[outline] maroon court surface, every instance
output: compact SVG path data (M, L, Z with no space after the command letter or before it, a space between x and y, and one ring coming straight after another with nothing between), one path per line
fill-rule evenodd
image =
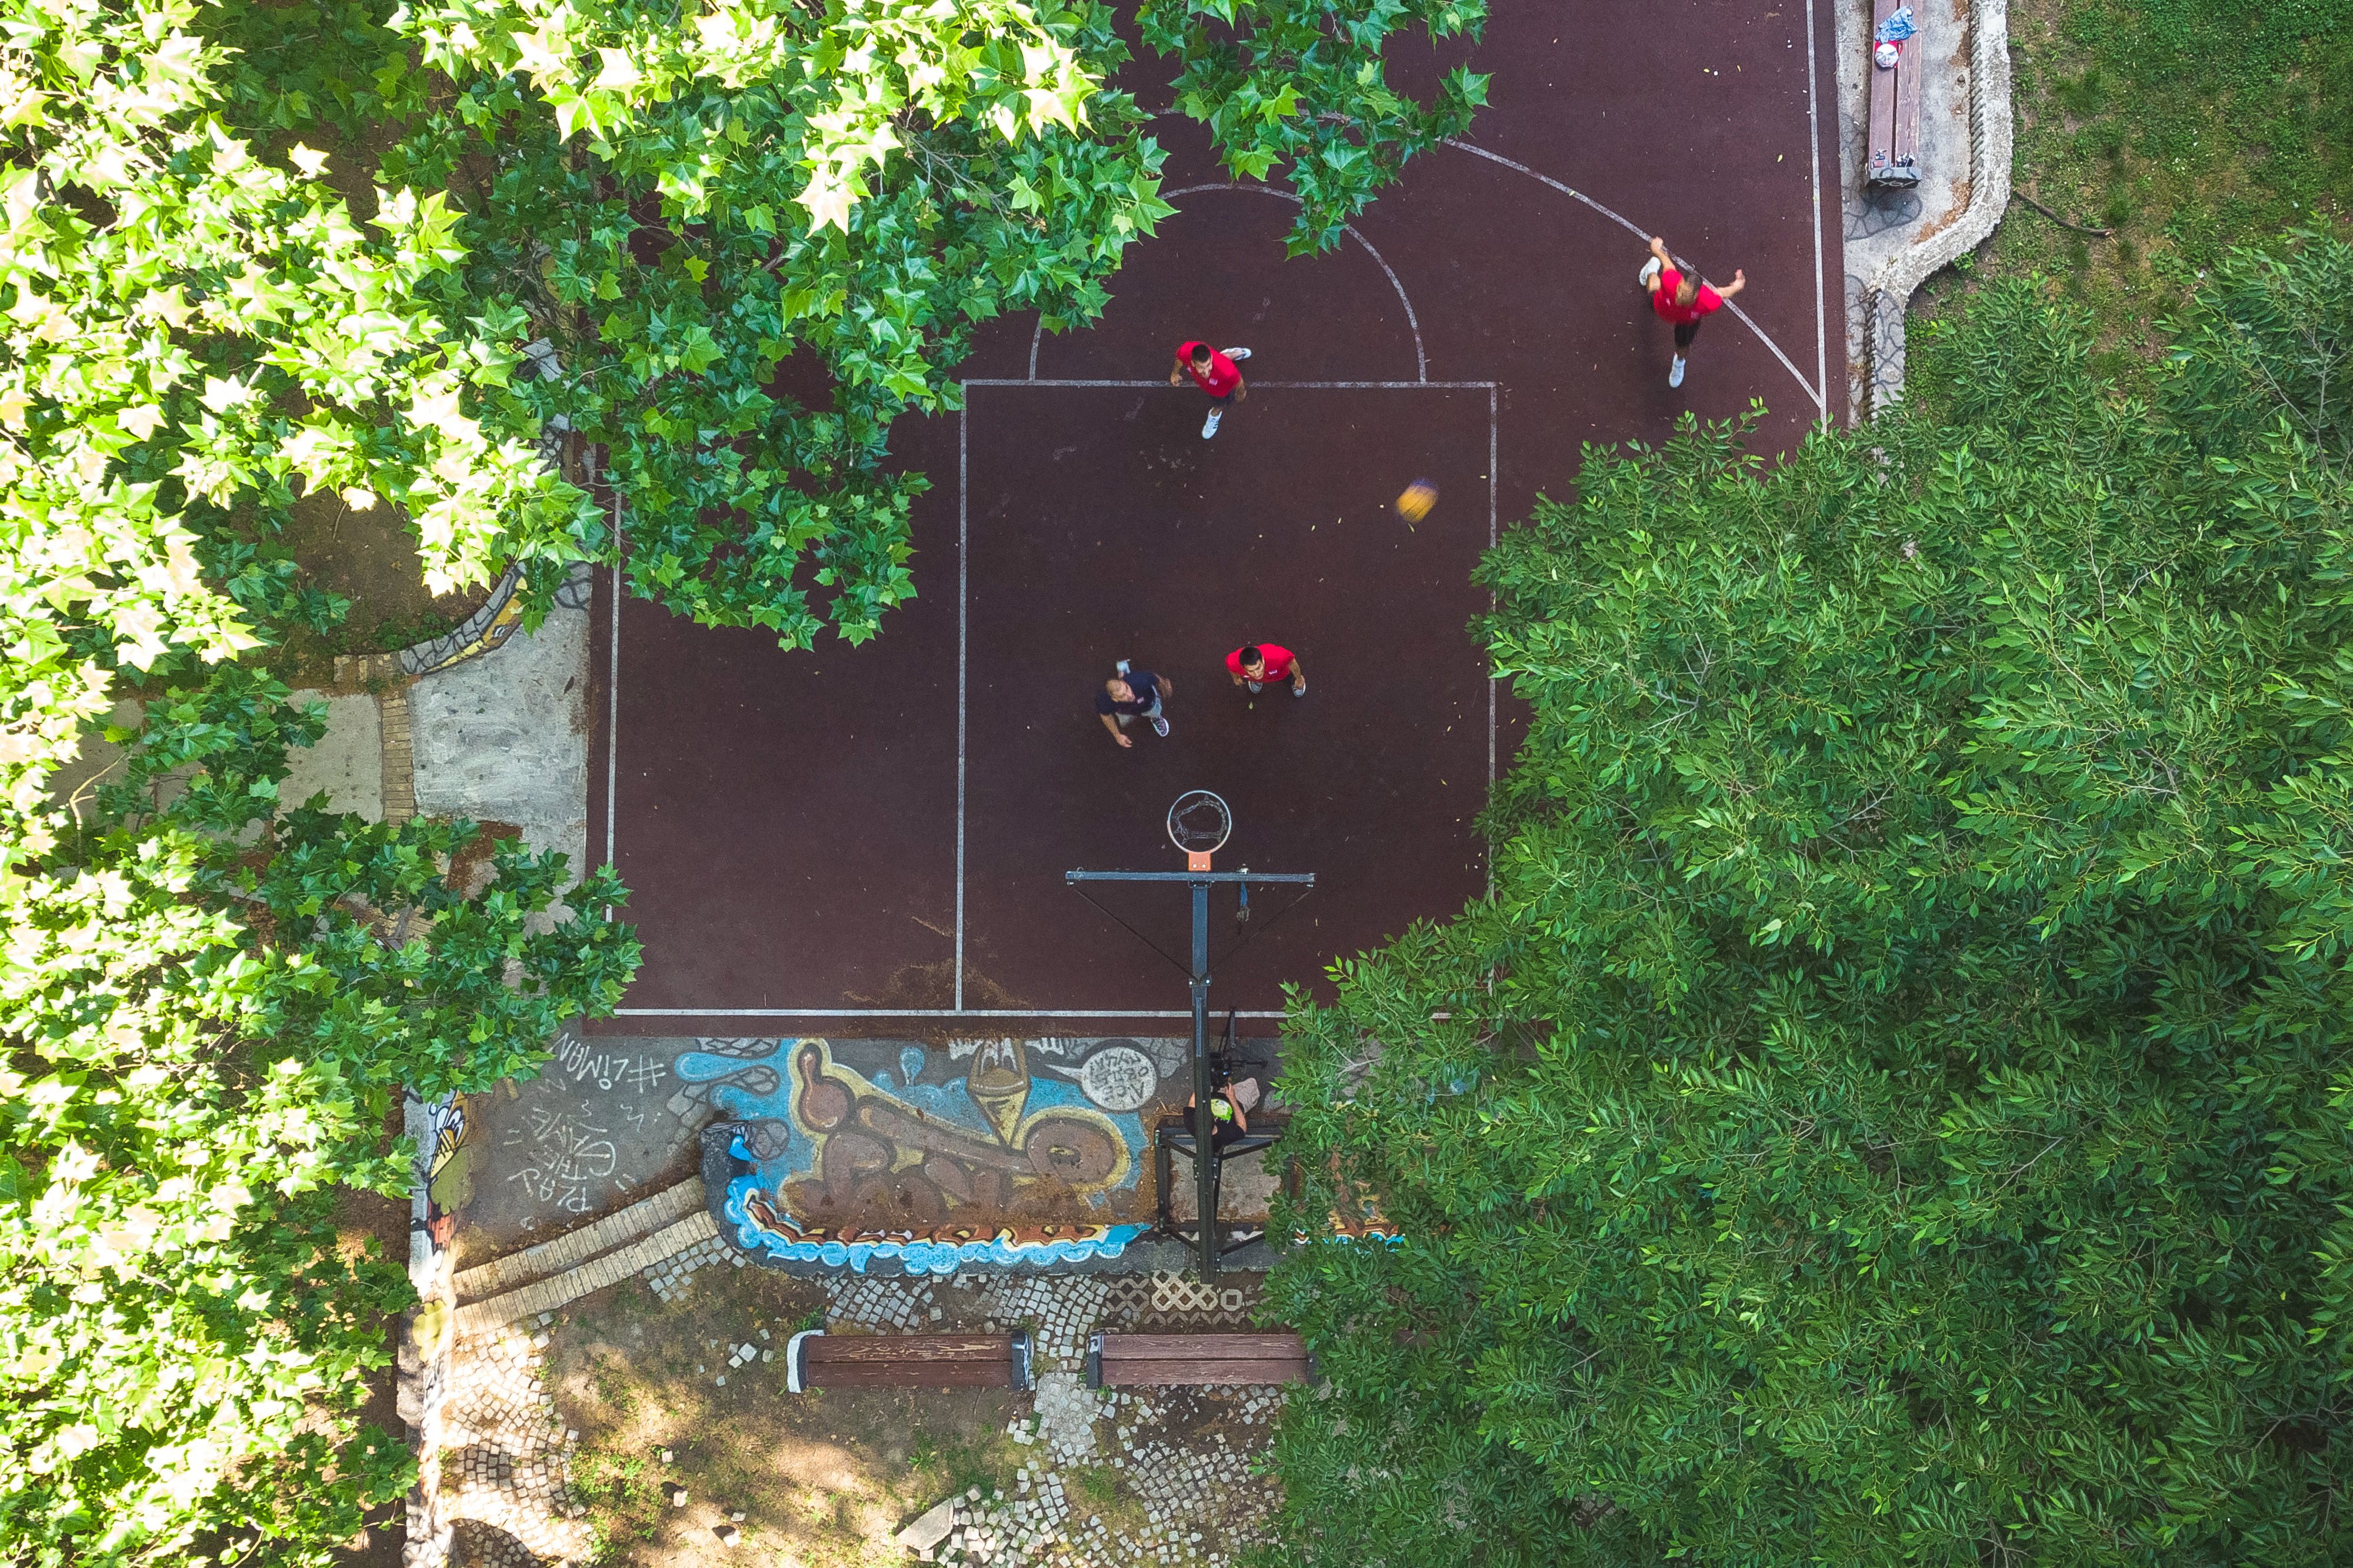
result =
M1216 971L1215 1005L1272 1014L1285 980L1322 986L1324 968L1481 893L1487 864L1474 821L1494 768L1510 766L1514 709L1496 699L1469 624L1487 605L1469 575L1493 532L1571 485L1583 443L1665 439L1682 412L1725 419L1762 401L1761 444L1784 448L1844 400L1835 116L1828 5L1510 4L1469 58L1494 80L1470 137L1419 158L1330 256L1286 260L1287 197L1229 180L1189 122L1160 117L1173 217L1129 252L1103 320L1082 333L1041 337L1031 317L995 322L966 365L964 414L900 426L894 449L934 481L916 510L913 566L920 593L868 647L786 655L760 633L701 629L599 584L590 840L628 882L647 962L607 1032L642 1035L1152 1029L1186 1014L1183 976L1063 884L1068 868L1181 869L1161 821L1179 793L1215 789L1237 818L1220 868L1314 871L1317 891L1276 921L1290 893L1261 889L1247 929L1219 893L1213 953L1252 939ZM1667 336L1634 285L1651 232L1718 282L1745 268L1748 290L1704 326L1683 388L1666 387ZM1115 748L1091 710L1092 692L1123 656L1173 678L1172 735ZM1172 345L1193 335L1250 346L1250 397L1204 442L1198 393L1165 384ZM1307 698L1235 693L1220 666L1228 648L1261 637L1297 648L1311 676ZM1177 887L1097 894L1167 952L1184 953L1187 895ZM1437 510L1409 529L1390 503L1417 477L1440 486ZM1438 68L1428 50L1399 52L1394 75L1410 85Z

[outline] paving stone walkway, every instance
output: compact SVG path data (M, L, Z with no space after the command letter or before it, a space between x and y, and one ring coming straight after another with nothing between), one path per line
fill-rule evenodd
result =
M1213 1289L1166 1273L1154 1275L959 1275L940 1282L856 1278L828 1282L828 1326L905 1332L953 1315L936 1302L941 1291L969 1291L987 1330L1028 1322L1035 1327L1033 1414L1011 1426L1014 1441L1039 1448L1039 1460L1022 1468L1012 1494L972 1489L954 1502L952 1531L939 1547L915 1552L918 1561L1011 1567L1123 1568L1148 1562L1180 1568L1228 1568L1274 1502L1271 1484L1253 1473L1284 1394L1279 1389L1176 1389L1097 1393L1083 1384L1085 1345L1091 1330L1239 1325L1255 1303L1256 1284ZM1142 1525L1125 1531L1075 1501L1071 1470L1108 1464L1145 1509Z
M584 1562L591 1542L577 1518L586 1510L565 1489L578 1433L566 1427L540 1376L551 1313L542 1321L503 1327L477 1337L460 1339L454 1349L453 1396L445 1415L443 1496L456 1535L457 1562L483 1568L529 1568Z
M1090 1331L1240 1326L1257 1303L1255 1276L1230 1276L1215 1289L1176 1276L1060 1273L828 1279L828 1331L907 1332L943 1324L1035 1328L1035 1387L1029 1412L1010 1424L1010 1438L1037 1451L1009 1492L975 1488L952 1501L949 1532L934 1546L910 1552L910 1561L1008 1568L1230 1568L1273 1508L1273 1484L1256 1474L1285 1393L1276 1388L1089 1391L1082 1375ZM581 1503L567 1491L578 1433L566 1427L542 1378L551 1313L458 1341L444 1485L462 1563L497 1568L545 1568L583 1563L590 1548ZM697 1370L723 1386L729 1373L773 1363L778 1348L764 1331L714 1351ZM1142 1508L1108 1520L1082 1501L1079 1473L1104 1466L1119 1473L1122 1488ZM666 1300L687 1291L701 1268L741 1263L740 1254L696 1249L673 1259L650 1281Z

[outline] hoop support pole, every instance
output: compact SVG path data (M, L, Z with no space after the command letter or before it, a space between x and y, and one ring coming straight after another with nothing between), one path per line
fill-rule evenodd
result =
M1218 1274L1217 1225L1220 1171L1218 1159L1198 1156L1214 1151L1214 1129L1208 1042L1208 907L1209 884L1202 879L1191 883L1192 929L1192 973L1189 984L1193 1026L1193 1068L1196 1146L1198 1268L1203 1283L1214 1283Z
M1067 885L1092 882L1186 883L1190 889L1192 935L1189 986L1193 1027L1192 1066L1198 1219L1194 1237L1198 1273L1205 1283L1216 1280L1220 1255L1217 1220L1221 1162L1216 1155L1208 1030L1208 999L1210 982L1208 943L1208 892L1212 884L1250 882L1314 887L1314 874L1193 870L1176 872L1093 871L1076 869L1064 873ZM1161 1182L1164 1225L1166 1186L1165 1174ZM1165 1152L1159 1158L1161 1171L1166 1171Z
M1193 872L1187 871L1144 872L1071 870L1065 873L1066 883L1113 882L1232 883L1314 885L1314 873L1271 873L1249 870Z

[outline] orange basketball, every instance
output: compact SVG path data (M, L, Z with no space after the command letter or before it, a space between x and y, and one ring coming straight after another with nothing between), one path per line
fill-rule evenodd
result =
M1417 479L1399 495L1395 503L1398 513L1410 524L1425 519L1433 507L1438 496L1437 488L1426 479Z

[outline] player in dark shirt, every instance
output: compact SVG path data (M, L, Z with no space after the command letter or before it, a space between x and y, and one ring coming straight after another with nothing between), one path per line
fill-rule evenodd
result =
M1211 1131L1212 1147L1220 1150L1248 1135L1249 1127L1242 1097L1232 1085L1219 1088L1213 1096L1210 1106L1212 1120ZM1192 1125L1198 1100L1188 1098L1187 1111L1187 1125Z
M1123 749L1133 744L1124 729L1136 717L1147 718L1157 735L1167 736L1170 725L1161 711L1164 699L1173 696L1173 682L1148 670L1132 669L1125 659L1118 664L1118 674L1105 682L1095 696L1095 708L1103 724Z

